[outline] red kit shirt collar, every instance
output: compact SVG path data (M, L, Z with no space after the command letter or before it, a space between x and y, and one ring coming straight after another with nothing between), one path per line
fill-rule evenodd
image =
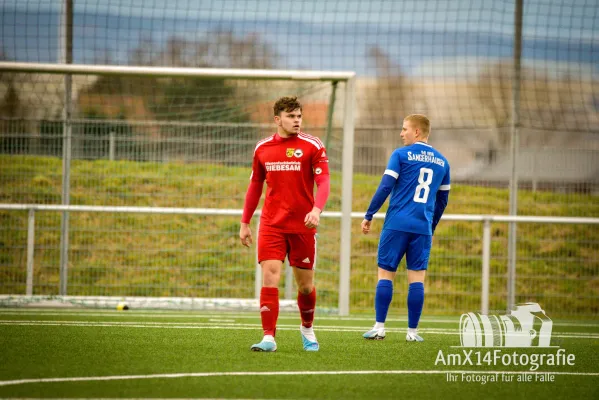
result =
M274 142L280 143L278 142L283 142L294 138L295 137L283 138L278 133L273 134ZM300 134L302 133L300 130ZM297 136L298 135L294 136L297 137Z

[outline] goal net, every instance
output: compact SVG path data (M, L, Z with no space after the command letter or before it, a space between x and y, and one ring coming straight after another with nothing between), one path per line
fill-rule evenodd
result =
M319 137L327 144L333 173L333 187L329 202L331 210L341 210L344 137L353 135L345 121L352 120L351 84L354 73L346 72L95 66L1 62L0 67L0 86L12 100L14 117L0 120L3 172L0 176L5 189L1 203L187 208L241 211L249 177L254 147L258 140L274 133L272 104L282 96L297 96L303 105L304 131ZM1 232L3 243L13 250L6 254L8 267L0 266L0 294L7 294L0 303L58 301L65 304L111 307L124 298L138 307L213 308L244 308L239 299L254 299L256 291L256 253L238 244L239 215L234 213L207 215L149 213L70 212L65 229L63 213L55 211L38 211L35 215L35 236L30 291L35 297L19 297L27 292L27 212L0 211L9 228ZM326 249L318 266L333 278L322 284L323 307L337 308L339 295L340 221L334 218L326 227L320 247ZM289 276L286 293L291 293Z

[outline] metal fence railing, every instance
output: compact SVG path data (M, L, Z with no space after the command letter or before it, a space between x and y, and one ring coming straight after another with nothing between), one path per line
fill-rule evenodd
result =
M259 286L254 250L247 250L238 244L238 220L241 210L221 209L80 206L0 204L2 223L0 257L0 294L59 296L61 287L65 288L63 295L84 296L135 296L184 298L253 299ZM599 273L599 218L468 215L449 214L444 216L435 236L427 280L426 310L433 313L463 312L479 309L483 312L506 309L509 278L507 271L507 223L516 221L519 230L517 274L515 282L517 303L534 301L542 304L545 310L555 315L599 317L596 282ZM376 252L380 223L374 223L374 234L365 236L358 233L362 213L352 213L352 246L350 271L340 271L339 257L340 212L325 212L319 233L319 256L316 279L319 292L319 306L343 313L339 304L347 303L351 312L372 310L376 283ZM59 261L60 213L69 211L70 225L67 267L61 269ZM393 303L394 309L404 309L407 284L403 274L398 274ZM285 295L289 298L294 290L289 274L285 279Z

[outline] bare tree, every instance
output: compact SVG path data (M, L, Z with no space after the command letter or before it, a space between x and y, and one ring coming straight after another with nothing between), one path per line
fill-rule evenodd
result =
M107 103L123 102L125 98L130 102L137 101L143 103L146 109L159 119L174 119L183 117L189 120L204 121L216 118L224 118L232 122L247 120L244 110L225 112L236 97L245 89L242 85L234 85L224 79L173 78L101 76L84 93L90 96L103 95ZM229 31L213 31L198 39L176 36L169 37L163 45L148 37L142 38L138 46L129 54L129 63L135 65L181 67L226 68L273 68L276 64L276 53L256 35L238 36Z
M175 36L169 37L163 47L150 38L142 38L138 47L131 52L129 59L130 65L143 65L185 67L228 68L271 69L276 67L278 56L275 51L256 34L251 34L244 36L238 36L229 31L219 31L211 31L202 38L192 39Z
M257 34L251 34L244 37L239 37L235 35L230 31L215 31L198 41L194 43L196 60L201 65L222 68L272 69L276 67L278 55L267 43L263 42Z
M510 138L509 125L511 117L512 77L512 65L508 62L501 62L484 66L479 75L477 82L473 87L474 97L481 108L482 112L493 128L493 136L489 141L489 146L493 149L508 147Z
M400 66L392 62L387 54L380 47L371 47L368 52L368 61L373 64L377 73L376 80L360 88L358 96L359 115L355 124L360 128L357 132L357 156L363 161L358 164L372 164L372 160L387 160L393 151L400 143L399 135L403 122L403 118L414 111L414 99L412 91L412 84L402 72ZM381 171L368 170L363 172L373 173ZM371 145L376 142L376 146Z
M521 128L520 143L525 146L538 146L550 144L564 144L577 138L578 134L570 133L567 138L560 140L558 136L564 138L566 136L551 132L566 130L589 130L595 118L592 114L590 104L592 100L592 85L590 81L588 86L582 78L577 79L567 74L561 77L554 77L541 70L522 67L521 76L519 120ZM512 64L508 60L485 66L479 75L478 80L472 89L473 96L481 106L483 112L494 129L494 135L489 146L505 149L509 147L512 112ZM529 129L547 130L546 134L533 133Z
M12 82L9 82L5 93L3 97L0 101L0 116L4 118L14 119L22 117L22 108L20 100L17 91Z
M140 39L140 43L136 48L132 50L129 56L129 64L137 66L149 66L156 65L155 60L156 57L154 52L158 45L159 44L155 43L151 37L144 36Z
M24 106L21 101L16 85L17 74L10 72L0 72L0 117L10 119L23 118ZM7 61L9 58L3 48L0 48L0 60Z
M369 61L374 64L377 72L377 79L369 93L364 94L363 108L367 111L362 117L362 123L398 127L402 125L404 116L410 112L413 106L412 101L412 90L410 82L401 71L400 67L392 62L387 55L378 47L372 47L368 52Z

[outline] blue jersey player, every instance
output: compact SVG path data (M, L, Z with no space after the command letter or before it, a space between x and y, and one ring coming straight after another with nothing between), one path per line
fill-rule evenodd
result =
M409 287L407 299L408 313L408 331L406 337L407 341L424 341L417 333L417 329L424 302L424 282L434 231L447 205L450 186L450 170L448 161L442 154L427 143L430 131L430 122L425 115L413 114L406 117L403 122L401 138L405 147L396 149L392 154L379 186L373 197L361 225L363 234L369 233L373 216L382 206L390 194L391 196L379 242L378 253L378 281L376 289L375 302L376 323L372 329L364 334L363 338L379 340L385 338L384 325L393 293L393 282L401 259L406 255Z

